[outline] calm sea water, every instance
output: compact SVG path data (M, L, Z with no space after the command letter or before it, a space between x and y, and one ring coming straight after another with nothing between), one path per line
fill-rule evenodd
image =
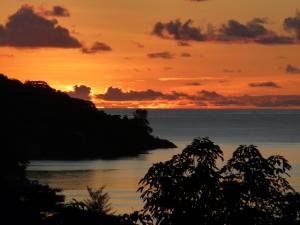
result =
M159 149L136 157L113 160L64 161L32 161L28 171L29 176L53 187L63 188L68 202L74 198L81 200L87 197L86 186L97 188L106 184L106 191L110 194L112 206L119 212L128 212L140 208L142 203L137 192L138 182L144 175L152 164L161 161L167 160L173 155L179 152L196 137L209 137L223 148L225 159L231 156L232 152L241 144L254 144L258 146L262 153L266 156L274 154L279 154L284 156L289 160L293 167L291 174L290 182L297 191L300 191L300 110L184 110L148 109L150 125L154 130L154 134L162 138L166 138L174 142L179 148L166 150ZM132 115L133 109L110 109L105 111L111 114L126 115Z

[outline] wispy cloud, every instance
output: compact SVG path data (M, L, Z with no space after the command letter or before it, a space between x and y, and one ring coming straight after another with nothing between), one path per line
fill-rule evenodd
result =
M300 68L294 65L288 64L290 65L287 65L285 70L286 70L287 73L292 74L300 74Z
M280 88L280 86L274 82L270 82L272 81L268 82L256 82L250 83L248 84L250 88L251 87L255 88L258 87L263 87L276 88Z

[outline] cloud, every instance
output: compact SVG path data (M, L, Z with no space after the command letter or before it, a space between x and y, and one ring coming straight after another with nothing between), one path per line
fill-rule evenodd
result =
M132 45L133 43L136 47L140 48L144 48L145 46L142 44L138 42L134 41L132 41Z
M227 97L220 101L216 101L212 103L216 105L216 106L231 107L235 106L236 107L255 107L264 108L293 107L300 107L300 95L269 95L255 96L243 95L245 96L241 96Z
M106 43L100 42L96 42L91 46L93 47L88 48L84 47L82 48L82 52L86 54L93 54L97 53L102 52L112 51L112 48L108 45Z
M296 44L296 42L294 38L286 36L279 36L274 33L269 33L271 34L260 37L253 42L255 42L261 44L269 45L284 44Z
M222 95L214 91L202 90L203 91L198 92L198 99L205 100L209 100L207 101L214 100L223 100L225 97Z
M190 57L193 56L189 53L183 53L182 52L181 57Z
M62 17L70 17L70 13L69 13L68 9L65 8L61 6L56 5L58 6L54 6L51 10L45 10L43 11L43 15L47 16Z
M161 92L149 89L145 91L135 91L131 90L127 92L126 92L119 88L109 87L105 93L96 95L97 98L100 99L108 101L140 101L155 100L159 99L170 100L177 100L181 98L182 97L186 97L187 95L183 93L175 92L170 93L172 94L165 94Z
M125 101L128 105L134 102L134 101L143 102L143 105L151 105L152 107L156 104L161 104L171 105L179 107L182 106L186 107L187 105L195 107L195 106L200 107L212 106L217 107L225 107L229 108L233 107L250 108L256 107L261 108L284 108L288 107L291 108L300 107L300 95L266 95L252 96L248 95L228 96L223 95L215 91L203 90L200 91L195 94L189 94L180 92L162 93L162 92L149 89L144 91L136 91L132 90L128 91L124 91L119 88L109 87L106 92L95 96L97 100L108 102L115 107L122 105Z
M289 64L288 66L287 64L286 71L287 73L294 74L300 74L300 68L296 67L296 66Z
M188 20L185 22L180 21L179 19L165 23L163 22L157 22L154 27L152 34L165 39L177 40L177 44L180 46L189 46L189 41L206 41L229 42L254 43L268 45L299 44L299 42L293 36L279 35L275 32L267 28L268 23L268 19L264 18L255 18L245 23L242 23L236 20L230 20L225 24L223 24L218 30L209 24L206 32L204 32L199 28L192 25L192 20ZM286 30L292 31L297 34L299 41L300 39L300 13L297 13L296 17L292 17L285 19L284 25Z
M3 26L0 25L0 46L27 47L47 47L70 48L80 48L81 44L76 38L71 35L68 29L63 27L58 24L57 20L49 20L39 15L35 12L33 7L28 5L23 5L17 12L9 17L7 23Z
M268 23L266 18L255 18L245 24L243 24L235 20L230 20L224 25L219 29L219 34L214 38L220 41L233 41L252 42L260 44L270 45L287 44L296 44L295 40L293 37L277 35L274 31L269 30L264 26Z
M85 85L76 85L73 87L73 91L70 91L66 93L71 97L76 98L77 98L85 100L91 100L91 88Z
M295 17L289 17L284 20L284 27L287 31L291 31L294 32L298 40L300 40L300 14L297 10Z
M279 88L281 87L277 84L273 82L255 82L247 84L250 86L248 87L266 87L275 88Z
M197 82L191 82L187 83L184 85L189 86L198 86L203 85L201 83Z
M186 47L190 46L189 42L183 41L178 41L177 44L179 46Z
M165 52L160 52L150 53L149 52L147 56L150 58L154 59L159 58L166 59L170 59L174 58L174 54L170 53L171 52L163 51Z
M265 23L266 25L266 21L263 19L256 18L244 24L243 24L235 20L229 20L227 24L223 25L220 30L220 34L222 35L224 39L231 39L250 38L255 38L259 36L265 35L269 32L268 31L264 26Z
M192 20L188 20L185 22L181 22L178 18L177 20L168 22L167 23L157 22L154 27L152 34L158 36L162 38L172 39L180 41L203 41L205 38L200 29L201 28L193 27L192 24Z

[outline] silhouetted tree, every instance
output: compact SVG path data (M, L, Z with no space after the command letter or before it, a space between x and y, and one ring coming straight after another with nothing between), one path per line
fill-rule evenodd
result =
M150 128L148 118L148 114L147 110L143 109L138 109L133 113L134 119L136 119L147 132L150 133L153 131L151 127Z
M149 170L145 176L140 182L140 187L138 190L142 193L141 197L145 203L144 208L145 212L152 215L157 224L182 224L186 223L193 224L216 224L219 215L216 209L218 208L218 201L221 199L220 194L220 174L216 164L218 160L223 160L222 152L219 146L215 144L207 138L195 139L192 144L187 146L181 154L173 156L171 160L161 163L154 164Z
M295 193L286 178L291 167L287 160L281 156L271 156L265 159L255 146L239 146L232 157L220 170L216 164L223 159L223 154L220 148L207 138L199 138L194 140L192 144L187 146L180 154L173 156L171 160L161 163L154 164L140 182L139 190L144 203L144 213L151 215L155 224L166 225L189 224L220 225L267 225L300 224L300 199L299 194Z
M263 225L270 224L274 224L280 215L283 208L283 197L289 193L293 193L294 191L287 180L284 175L288 176L287 172L291 169L291 167L287 160L281 156L272 156L268 158L264 158L260 153L256 146L251 145L249 146L240 146L233 154L233 156L222 169L223 180L222 185L224 190L225 210L226 220L228 224L259 224Z

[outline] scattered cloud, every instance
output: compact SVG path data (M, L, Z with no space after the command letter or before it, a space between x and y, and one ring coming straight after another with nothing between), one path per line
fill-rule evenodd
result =
M268 45L285 44L295 44L294 38L286 36L279 36L273 31L267 29L266 26L268 22L266 18L255 18L245 24L243 24L235 20L230 20L224 25L220 28L219 33L216 39L220 41L232 41L251 42Z
M253 96L246 95L242 96L239 96L227 97L223 100L214 102L215 106L230 107L253 107L266 108L287 107L300 107L300 95L271 95Z
M71 97L85 100L91 100L91 88L85 85L76 85L73 87L73 91L70 91L66 93Z
M300 13L297 13L295 17L286 18L284 22L284 26L287 31L291 31L296 34L297 38L286 35L279 35L274 31L267 29L268 22L268 18L255 18L245 23L242 23L236 20L230 20L225 24L224 24L218 29L211 25L208 25L207 31L203 32L199 27L193 26L191 19L183 22L179 19L167 22L157 22L153 29L152 34L165 39L176 40L179 46L189 46L189 41L206 41L229 42L254 43L268 45L298 44L300 39Z
M177 44L179 46L186 47L190 46L189 42L183 41L178 41Z
M100 99L110 101L140 101L155 100L159 99L172 100L177 100L181 98L186 96L186 94L175 92L170 93L172 94L165 94L161 92L149 89L145 91L135 91L131 90L126 92L119 88L109 87L105 93L96 95L97 98Z
M300 74L300 68L296 66L290 64L288 65L287 65L286 69L285 69L287 73L292 74Z
M131 43L135 45L136 47L140 48L144 48L145 46L144 45L140 43L135 41L131 41Z
M203 41L205 38L201 31L199 27L194 27L192 24L192 20L188 20L185 22L181 22L178 18L177 20L168 22L167 23L159 22L156 23L152 32L152 34L161 37L161 38L172 39L179 41L181 41L181 45L183 42L190 41Z
M82 48L82 52L86 54L93 54L101 52L105 52L112 51L112 48L108 45L106 43L100 42L96 42L91 46L93 47L88 48L84 47Z
M223 100L224 98L224 96L214 91L203 90L199 92L198 93L198 98L202 100Z
M217 107L225 107L229 108L234 107L243 107L250 108L254 107L263 108L269 108L300 107L300 95L260 95L256 96L246 95L230 96L226 96L214 91L202 90L193 95L194 94L189 94L180 92L162 93L162 92L149 89L144 91L124 91L119 88L109 87L105 93L96 95L96 97L98 100L110 102L116 106L117 106L116 102L120 102L143 101L143 104L147 105L147 101L152 101L150 106L155 106L155 102L159 102L160 105L169 103L173 101L174 106L179 106L181 105L185 107L188 105L195 107L195 106L200 107L212 106Z
M59 25L57 20L49 20L42 16L37 14L34 10L33 6L23 5L17 12L9 17L7 23L3 26L0 25L0 46L25 47L33 48L36 47L47 47L70 48L80 48L81 44L75 37L71 36L70 31L66 28Z
M70 13L69 13L68 9L65 8L61 6L56 5L58 6L53 6L53 8L49 10L43 10L42 14L46 16L63 17L70 17Z
M264 87L275 88L279 88L281 87L277 84L273 82L255 82L247 84L250 86L248 87Z
M198 86L203 85L201 83L197 82L189 82L184 85L189 86Z
M167 51L163 51L165 52L160 52L150 53L149 52L147 56L152 59L158 59L156 58L166 59L170 59L174 58L175 54L173 54Z
M295 17L289 17L284 20L284 28L288 31L289 31L293 32L296 36L299 41L300 39L300 12L297 11Z
M256 43L268 45L273 45L290 44L295 44L297 43L294 38L286 36L279 36L274 33L270 33L270 34L263 36L255 40Z
M259 36L266 35L269 31L265 28L264 24L266 24L266 20L262 19L257 19L257 18L252 20L245 24L243 24L235 20L229 20L227 24L223 25L220 30L221 37L225 38L224 39L224 40L229 39L229 40L233 39L246 38L255 38Z

